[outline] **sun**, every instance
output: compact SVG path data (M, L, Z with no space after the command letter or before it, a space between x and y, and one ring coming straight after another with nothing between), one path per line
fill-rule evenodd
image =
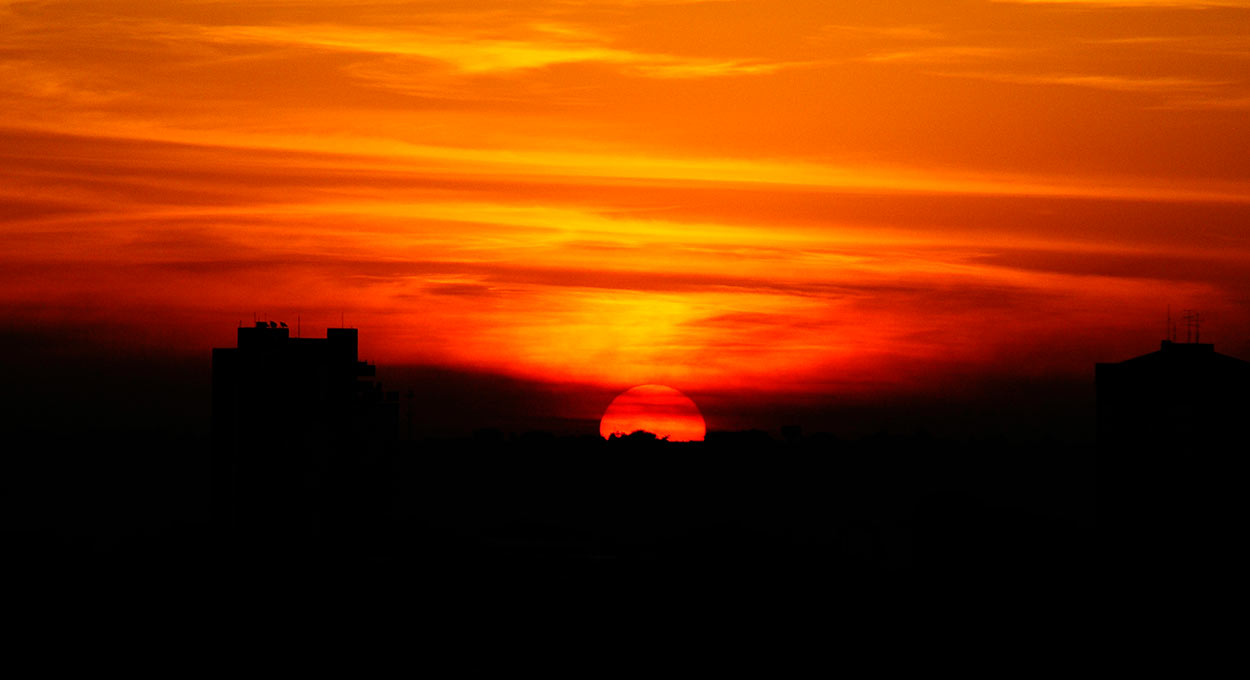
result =
M650 384L634 387L617 396L606 410L601 420L600 429L601 436L608 439L614 434L624 435L639 431L649 432L662 439L666 438L670 441L703 441L706 434L706 426L702 414L695 403L679 391L667 386Z

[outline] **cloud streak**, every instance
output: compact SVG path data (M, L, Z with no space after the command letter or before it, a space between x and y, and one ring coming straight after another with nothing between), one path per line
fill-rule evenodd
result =
M472 75L504 73L569 64L602 64L624 69L629 73L662 78L687 78L763 74L787 67L791 64L698 58L640 52L608 46L571 27L557 30L547 26L532 26L520 32L533 34L531 39L505 39L481 36L461 36L429 32L368 29L321 25L292 26L223 26L202 29L202 33L209 41L278 46L296 46L368 54L423 58L444 64L461 74Z
M1160 8L1169 9L1250 8L1250 3L1243 0L991 0L998 3L1028 5L1053 5L1079 7L1088 7L1118 9L1149 9Z
M1095 74L1036 74L977 72L944 72L940 75L951 77L982 79L997 82L1030 85L1056 85L1089 88L1119 92L1152 93L1165 93L1207 91L1233 84L1233 81L1202 80L1174 77L1158 77L1148 78Z

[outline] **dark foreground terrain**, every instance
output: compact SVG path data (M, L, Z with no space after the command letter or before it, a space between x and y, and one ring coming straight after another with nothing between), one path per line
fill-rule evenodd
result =
M597 437L561 438L539 433L511 437L487 430L471 438L392 444L305 461L275 458L260 466L215 477L212 449L203 439L102 432L63 438L43 434L22 440L3 457L3 512L0 527L5 563L32 578L63 583L128 582L175 588L222 587L235 594L277 585L327 591L404 592L432 600L497 589L564 588L578 582L587 594L622 587L713 588L739 595L790 591L852 598L882 588L1077 592L1091 587L1099 560L1095 535L1094 450L1055 442L945 441L925 437L872 437L851 441L792 432L782 441L757 432L711 434L704 443L668 443L640 434L607 442Z

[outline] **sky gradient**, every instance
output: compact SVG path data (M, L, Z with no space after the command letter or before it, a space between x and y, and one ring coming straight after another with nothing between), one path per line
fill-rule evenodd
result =
M1200 308L1219 351L1250 358L1250 2L1116 1L663 1L304 2L299 0L0 2L0 308L12 330L90 326L90 342L200 353L232 343L235 324L259 314L320 335L341 320L361 328L362 355L381 364L419 365L618 390L646 383L670 385L697 398L713 428L717 417L698 395L823 399L953 391L970 381L1007 376L1089 378L1095 361L1119 360L1157 347L1167 309Z

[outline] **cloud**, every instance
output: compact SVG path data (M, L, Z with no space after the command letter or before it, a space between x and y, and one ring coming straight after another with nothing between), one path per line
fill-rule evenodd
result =
M0 62L0 91L22 97L31 97L61 107L69 105L90 107L121 100L128 95L121 89L107 84L73 69L54 67L38 61L14 59Z
M1237 8L1250 8L1250 1L1244 0L992 0L992 2L1007 4L1036 5L1054 5L1080 7L1140 9L1153 8L1182 9Z
M953 45L871 53L861 58L862 61L886 63L892 62L943 63L995 59L1022 53L1019 49L996 47Z
M935 26L927 25L854 25L833 24L822 26L815 39L820 40L829 38L874 39L894 39L910 41L928 41L945 39L949 36L945 31Z
M758 60L730 60L651 53L613 47L604 43L593 34L573 27L537 24L515 31L529 37L504 39L470 32L460 34L341 26L337 25L223 26L202 27L199 32L208 39L221 42L296 46L365 54L421 58L443 63L461 74L472 75L514 72L566 64L603 64L625 68L632 73L661 78L686 78L760 74L791 66L785 63L769 63Z
M1237 97L1185 99L1177 99L1152 107L1161 110L1202 111L1245 111L1250 110L1250 95Z
M688 60L683 62L640 64L634 67L632 71L651 77L675 79L769 74L784 69L802 67L814 65L818 62L762 62L740 61Z
M359 53L420 57L443 62L461 72L471 74L529 69L565 63L590 62L629 63L639 60L639 56L629 52L573 40L511 40L406 31L397 31L332 25L260 26L239 26L202 27L203 36L219 42L301 46Z
M947 77L978 79L1006 83L1030 85L1059 85L1121 92L1166 93L1207 90L1235 84L1231 81L1211 80L1176 77L1135 77L1114 75L1057 73L1053 74L1029 74L998 72L942 72L935 74Z
M498 290L490 286L473 283L460 282L448 283L431 282L424 289L426 293L442 296L465 297L473 298L478 297L485 297L499 294Z

